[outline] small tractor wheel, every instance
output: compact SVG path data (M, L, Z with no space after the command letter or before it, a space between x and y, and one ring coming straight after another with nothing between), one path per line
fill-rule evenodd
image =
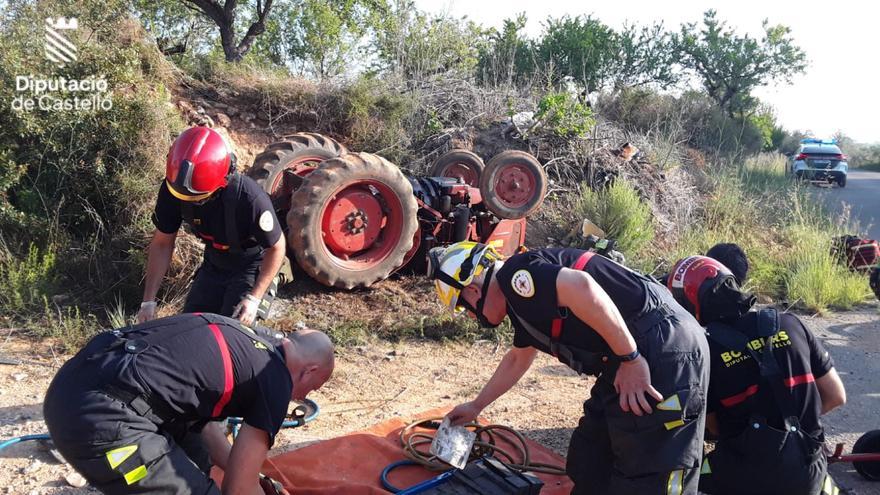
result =
M404 258L411 248L418 225L417 214L418 207L410 182L395 165L378 156L366 153L353 153L326 160L317 170L306 176L301 187L293 193L287 220L289 231L288 240L299 264L307 274L324 285L348 289L366 287L389 276L404 263Z
M487 208L498 217L504 219L514 219L523 218L537 210L543 201L547 188L547 180L543 167L535 157L522 151L505 151L494 157L487 163L480 180L480 191Z
M290 195L300 184L303 178L325 160L346 154L347 150L343 145L333 139L320 134L303 132L287 136L284 141L276 142L269 145L255 159L253 166L247 171L247 175L254 179L270 196L276 211L285 212L290 208Z
M454 149L439 157L433 164L429 172L429 176L434 177L460 178L468 185L474 187L478 187L481 175L485 167L483 160L477 155L470 151L462 149Z
M880 454L880 430L873 430L864 434L858 439L853 447L853 453L859 454L866 453L875 453ZM871 481L880 481L880 462L854 462L853 465L856 471L864 478Z

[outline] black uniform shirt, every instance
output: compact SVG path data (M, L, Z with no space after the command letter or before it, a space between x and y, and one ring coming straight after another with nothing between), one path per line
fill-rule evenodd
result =
M264 248L268 248L274 245L281 235L281 227L274 211L270 198L257 183L247 176L240 175L241 185L236 209L239 243L242 249L258 245ZM215 194L203 205L192 205L193 221L192 229L208 246L221 251L229 250L222 194ZM153 223L159 231L168 234L176 233L184 220L182 202L169 193L167 184L163 181L160 187L153 217Z
M516 314L526 320L539 330L550 335L553 319L566 316L568 312L566 308L560 308L558 303L556 281L559 271L564 267L571 267L585 251L569 248L548 248L515 255L505 261L501 269L497 272L496 279L506 299L509 313L513 310ZM595 255L584 269L608 294L626 321L640 313L645 304L646 293L641 276L618 264L600 255ZM609 347L602 337L591 328L572 315L564 320L560 342L594 352L608 351ZM551 352L530 335L515 318L511 318L514 328L514 347L534 347L544 352Z
M270 447L286 416L292 392L292 380L279 346L277 351L253 340L235 327L239 326L237 320L211 315L217 322L213 327L221 333L226 342L233 369L233 391L226 404L217 415L214 409L223 396L226 384L224 358L211 324L196 314L184 314L151 322L136 327L125 336L130 339L152 334L150 347L137 356L134 366L127 367L119 376L119 382L149 389L149 393L169 406L173 411L176 425L197 429L207 421L230 417L242 417L245 423L269 433ZM177 331L182 325L190 328L182 333Z
M750 414L756 413L766 418L772 427L781 427L782 418L769 385L762 380L758 366L747 350L741 353L727 349L710 338L711 366L708 411L717 413L722 438L738 434L747 425ZM820 421L821 401L815 381L828 373L833 367L832 358L817 339L795 315L779 313L780 331L777 338L773 339L774 355L782 371L785 387L791 390L791 402L803 429L812 434L821 435L822 429ZM757 312L752 312L743 316L734 326L739 331L749 336L757 335ZM754 342L753 348L761 352L764 339Z

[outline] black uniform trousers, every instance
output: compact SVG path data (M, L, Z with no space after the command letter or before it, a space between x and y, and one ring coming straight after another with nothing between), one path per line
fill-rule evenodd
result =
M235 307L253 288L259 273L264 254L261 249L255 254L244 254L238 255L222 253L210 247L206 247L204 261L197 271L183 308L184 313L202 312L219 314L224 316L231 317ZM270 295L268 290L264 300Z
M117 338L107 333L92 340L85 350L62 367L50 385L44 403L44 417L52 439L61 454L91 485L107 495L148 493L172 495L206 494L219 495L220 491L212 480L175 439L187 436L173 435L155 420L140 415L128 404L106 392L106 382L115 377L99 376L97 362L88 356L99 354ZM125 353L120 348L110 352Z
M619 364L609 365L599 377L584 405L584 414L572 436L567 457L567 472L575 484L572 495L696 494L702 455L710 356L704 331L694 318L676 303L666 289L658 284L646 280L647 300L642 314L647 315L662 310L663 317L647 322L638 318L628 325L640 352L649 364L652 384L665 398L659 402L649 398L654 413L641 416L622 411L619 405L619 397L613 385Z

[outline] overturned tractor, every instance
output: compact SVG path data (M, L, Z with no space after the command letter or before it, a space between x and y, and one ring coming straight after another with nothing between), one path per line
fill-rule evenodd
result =
M298 133L269 146L259 155L247 173L267 191L280 218L286 218L285 232L290 250L301 268L311 277L325 285L349 289L368 286L386 278L403 267L423 270L428 249L464 240L492 243L505 255L512 255L525 240L526 217L540 206L548 187L542 165L531 155L518 151L505 151L484 164L479 156L464 150L454 150L440 157L431 168L432 177L416 178L405 176L398 167L381 157L367 153L350 153L343 145L328 137L311 133Z

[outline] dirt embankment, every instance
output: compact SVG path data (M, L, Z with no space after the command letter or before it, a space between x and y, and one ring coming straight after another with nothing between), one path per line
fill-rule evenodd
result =
M303 428L283 432L276 444L276 453L296 448L307 443L348 433L394 417L410 417L421 411L440 406L451 406L473 397L491 373L505 351L505 346L485 341L472 344L405 342L397 344L377 341L368 345L348 347L340 350L337 370L330 382L311 397L323 407L321 416L313 423ZM876 304L856 311L824 318L805 318L831 352L847 387L849 402L844 408L829 415L825 420L830 443L845 442L849 449L857 437L867 430L880 428L876 414L880 407L876 391L880 388L880 315ZM569 437L580 413L582 401L588 397L591 380L577 376L548 356L541 356L531 370L513 390L484 412L487 420L517 427L528 436L564 454ZM15 332L7 329L0 334L0 355L29 361L22 365L0 365L0 438L43 432L41 405L43 393L64 356L53 355L49 343L33 344L16 336ZM68 494L93 492L71 488L64 478L71 470L57 462L34 441L0 451L0 493L19 494ZM836 465L831 469L839 483L859 495L880 494L880 485L862 481L849 465ZM383 312L393 308L375 302L372 311Z

